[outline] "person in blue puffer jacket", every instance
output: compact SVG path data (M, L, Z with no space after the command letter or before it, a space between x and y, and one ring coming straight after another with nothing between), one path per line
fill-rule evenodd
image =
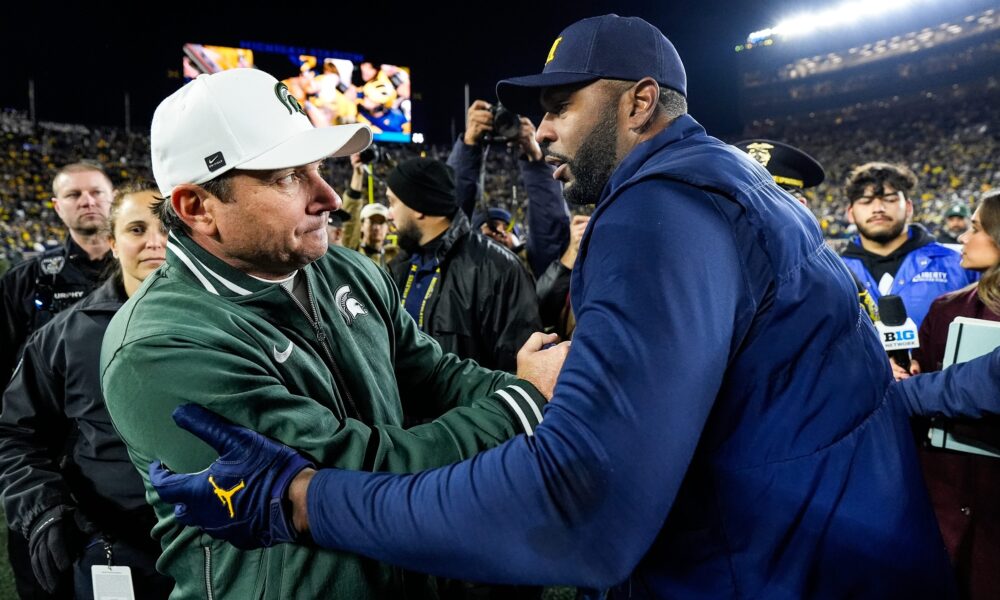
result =
M964 287L978 280L978 274L962 268L960 254L938 243L920 224L908 224L913 214L912 198L917 184L917 177L906 166L880 162L870 162L854 168L848 177L845 193L850 202L847 213L849 221L857 226L858 234L842 253L843 260L863 284L876 302L883 295L899 295L902 299L908 316L919 326L934 300L941 295Z

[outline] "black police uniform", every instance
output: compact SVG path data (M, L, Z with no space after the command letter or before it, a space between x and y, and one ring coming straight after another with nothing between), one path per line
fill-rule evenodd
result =
M0 307L3 317L0 327L3 342L0 346L0 379L6 384L10 379L23 345L30 334L46 323L56 314L86 296L100 284L109 265L113 259L109 251L102 259L90 260L87 253L69 236L65 245L44 252L11 268L0 280Z
M97 288L113 258L110 251L101 259L91 260L87 253L69 235L64 245L47 251L14 266L0 278L0 379L4 388L10 380L24 344L31 333L40 328L59 312L73 304ZM8 552L19 596L38 599L57 598L63 596L46 594L38 585L31 568L26 539L16 530L8 530Z

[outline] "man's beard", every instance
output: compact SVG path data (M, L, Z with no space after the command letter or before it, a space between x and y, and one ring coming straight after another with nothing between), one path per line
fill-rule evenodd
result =
M85 225L82 225L78 223L77 226L72 228L75 232L83 236L93 236L106 229L106 226L94 225L89 224Z
M397 244L401 249L410 254L418 252L421 246L420 242L422 234L419 228L414 223L407 223L406 225L397 229Z
M617 165L617 137L618 123L617 102L609 100L603 108L596 124L580 146L574 158L567 163L574 178L572 184L566 189L565 196L567 201L579 205L596 203L599 199Z
M876 232L872 232L865 226L858 224L858 229L862 236L870 240L879 244L886 244L898 238L902 233L906 226L905 221L899 220L891 228Z

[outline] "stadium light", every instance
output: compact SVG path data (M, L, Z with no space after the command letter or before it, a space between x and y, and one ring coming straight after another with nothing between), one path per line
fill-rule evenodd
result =
M780 36L786 38L809 35L820 29L828 29L855 24L865 19L896 11L917 4L927 3L932 0L876 0L858 1L854 0L842 3L827 9L798 15L783 20L773 27L751 33L747 39L747 44L756 44L768 39Z

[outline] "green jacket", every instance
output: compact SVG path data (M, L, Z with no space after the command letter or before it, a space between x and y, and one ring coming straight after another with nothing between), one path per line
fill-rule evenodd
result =
M531 434L540 419L545 400L530 384L443 353L436 342L420 331L400 305L399 294L387 274L359 253L338 247L300 271L307 276L313 307L303 307L280 285L264 283L230 267L181 234L170 234L167 261L116 314L105 335L101 358L102 384L109 413L145 483L147 497L159 519L153 533L164 549L157 568L178 581L171 598L245 599L434 597L433 580L353 555L292 544L245 552L176 523L171 506L162 502L148 482L148 464L157 457L176 472L204 470L217 456L214 450L173 423L170 412L181 403L195 402L304 452L322 466L359 470L414 472L459 461L521 433ZM402 428L404 414L436 420L408 429Z

